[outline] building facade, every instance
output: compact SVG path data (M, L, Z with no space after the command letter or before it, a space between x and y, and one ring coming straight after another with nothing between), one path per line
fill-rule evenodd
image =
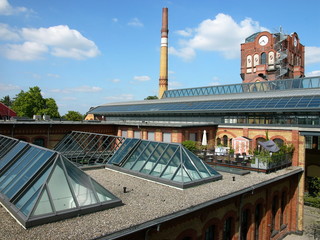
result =
M243 82L259 82L276 80L280 79L297 78L304 76L304 47L301 43L297 33L294 33L287 35L281 32L273 34L265 31L256 33L246 38L245 43L241 44L241 75Z

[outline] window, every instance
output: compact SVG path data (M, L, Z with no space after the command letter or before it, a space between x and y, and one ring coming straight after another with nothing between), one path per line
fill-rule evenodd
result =
M154 141L155 139L155 133L153 132L148 132L147 135L148 140L150 141Z
M190 133L189 140L193 141L197 141L197 133Z
M36 138L35 140L34 138L33 144L43 147L44 147L45 143L44 145L45 142L43 138Z
M249 209L246 209L242 211L241 222L241 230L240 234L241 238L239 239L243 240L246 240L247 238L247 234L249 229L250 223L250 213Z
M283 140L279 138L276 138L273 140L279 148L284 145L284 141Z
M163 133L163 142L165 142L170 143L171 141L171 133Z
M312 141L313 137L311 136L305 136L305 148L308 149L312 149Z
M265 52L264 51L261 55L261 59L259 60L261 60L261 64L266 64L266 58L267 56Z
M128 134L127 135L127 131L123 130L122 133L122 137L123 137L127 138Z
M272 235L276 233L277 229L276 228L276 217L279 206L278 205L278 196L274 196L273 198L272 205L272 215L271 230Z
M139 131L134 131L134 138L136 138L140 139L141 137L141 132Z
M227 147L228 145L228 136L224 135L223 138L223 146Z
M217 237L215 233L216 231L216 226L214 225L212 225L208 227L205 232L205 240L213 240L217 239Z
M221 138L217 138L217 146L221 145Z
M225 221L224 223L223 230L223 240L231 240L233 236L232 227L233 223L233 219L232 217L228 217Z
M280 225L281 228L284 227L285 222L284 219L285 221L284 211L285 213L285 208L287 204L287 201L286 192L282 192L281 199L281 206Z
M255 209L255 225L254 229L255 233L254 234L254 238L255 240L259 240L259 233L260 225L262 218L262 204L258 204Z

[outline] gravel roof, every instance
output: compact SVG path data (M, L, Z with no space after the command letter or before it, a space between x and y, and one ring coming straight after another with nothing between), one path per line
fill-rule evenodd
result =
M124 205L122 206L53 223L51 223L27 229L22 228L10 215L3 207L0 207L0 235L2 239L90 239L95 238L127 229L130 233L130 228L135 226L132 230L137 229L147 222L161 222L161 218L173 213L179 214L183 214L185 210L196 209L216 201L220 201L235 192L249 189L263 185L284 177L302 172L302 168L298 167L292 167L268 174L252 172L244 176L222 173L224 179L183 190L149 181L107 169L95 169L86 171L89 175L95 179L123 201ZM123 187L127 187L127 193L123 193ZM235 181L232 180L235 175Z

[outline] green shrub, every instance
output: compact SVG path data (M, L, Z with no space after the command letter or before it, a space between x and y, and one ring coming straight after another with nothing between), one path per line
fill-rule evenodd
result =
M187 140L185 141L183 141L182 144L185 148L192 152L196 152L194 151L198 150L197 143L195 141Z

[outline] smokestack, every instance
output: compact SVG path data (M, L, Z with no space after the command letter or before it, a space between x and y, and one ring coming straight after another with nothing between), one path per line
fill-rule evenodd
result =
M162 18L161 39L161 43L160 62L160 66L159 87L159 99L162 98L163 94L167 89L168 91L168 31L169 33L168 26L168 8L163 8L162 11Z

